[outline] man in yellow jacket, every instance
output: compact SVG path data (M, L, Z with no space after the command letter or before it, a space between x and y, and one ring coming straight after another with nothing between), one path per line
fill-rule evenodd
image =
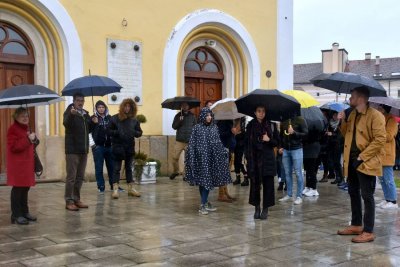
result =
M352 216L351 225L342 230L337 231L339 235L358 235L352 239L352 242L361 243L373 241L375 237L373 232L375 217L375 207L374 194L376 182L376 176L382 176L382 161L384 154L384 144L386 143L385 120L384 116L378 111L368 106L369 90L365 87L359 87L352 90L350 100L350 105L353 109L346 120L345 112L339 113L338 117L341 121L341 132L345 139L344 152L344 175L348 177L348 191L350 196ZM364 202L364 218L362 215L362 211L361 196Z
M396 147L395 138L397 134L398 130L398 126L396 121L393 116L389 114L391 107L384 105L380 105L377 109L383 114L385 118L386 136L386 142L384 148L385 152L385 156L382 161L383 169L383 175L379 177L382 188L384 195L384 199L378 204L376 206L383 209L398 209L397 199L397 195L396 186L394 180L393 171L393 167L395 163L396 151Z

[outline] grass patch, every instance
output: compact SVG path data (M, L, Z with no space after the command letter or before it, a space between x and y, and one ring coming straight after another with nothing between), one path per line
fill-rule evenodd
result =
M400 188L400 179L399 178L395 178L394 180L396 185L396 188Z

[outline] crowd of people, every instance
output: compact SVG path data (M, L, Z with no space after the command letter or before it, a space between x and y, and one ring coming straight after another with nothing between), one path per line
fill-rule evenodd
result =
M322 131L308 125L300 115L281 122L267 121L268 107L261 104L254 106L253 120L247 121L245 117L233 120L215 120L210 101L202 108L198 119L190 110L188 103L181 103L181 109L173 120L172 127L176 132L176 139L172 162L173 171L169 178L173 181L179 174L179 160L181 153L185 150L185 164L182 179L193 186L198 186L200 198L199 214L205 215L218 209L208 200L209 191L218 186L218 201L231 203L236 199L229 193L227 185L231 183L245 187L250 186L248 203L254 207L254 219L267 220L269 208L275 205L275 186L274 177L278 177L278 191L287 193L278 202L293 201L293 205L301 205L304 197L318 197L317 184L333 179L331 183L349 192L351 206L351 225L338 231L338 235L355 235L353 242L369 242L375 239L373 232L376 206L383 209L398 208L396 188L392 171L400 166L398 124L389 113L390 106L381 105L376 109L368 106L369 90L363 87L353 89L350 99L350 108L341 112L325 111L325 127ZM95 105L96 111L91 117L84 107L84 95L74 94L73 101L64 112L66 166L65 201L67 211L77 211L88 207L81 199L80 191L83 183L89 149L93 154L98 191L102 194L106 190L103 168L105 162L113 199L118 199L122 189L119 184L122 166L125 170L128 196L140 197L140 193L133 186L132 166L135 152L135 139L142 135L140 124L136 118L137 108L135 100L125 98L120 105L118 114L111 116L105 103L99 100ZM13 186L11 193L12 223L26 224L37 219L28 212L28 189L35 184L34 173L28 170L22 173L18 166L23 158L29 168L32 164L34 147L39 141L34 133L29 130L28 110L20 108L15 111L14 122L7 134L7 184ZM384 200L375 206L374 194L377 176L381 184L384 195ZM296 193L293 192L293 173L296 177ZM231 177L231 162L234 166L234 181ZM323 170L322 178L318 181L317 172ZM361 198L364 203L364 217L363 213ZM93 139L89 141L89 132Z

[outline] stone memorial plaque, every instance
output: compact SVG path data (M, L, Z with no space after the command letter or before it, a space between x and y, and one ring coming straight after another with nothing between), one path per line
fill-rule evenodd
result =
M122 86L120 93L113 93L108 95L108 104L120 104L124 98L133 98L139 106L142 104L142 42L111 39L107 39L107 54L108 76L113 79Z

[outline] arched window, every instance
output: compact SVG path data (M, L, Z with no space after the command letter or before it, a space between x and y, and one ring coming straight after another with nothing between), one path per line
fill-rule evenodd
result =
M34 64L34 59L33 50L27 37L16 28L9 24L0 21L0 62L8 62Z
M223 79L224 77L222 69L220 64L215 56L209 50L204 47L198 47L189 54L185 62L184 70L185 72L185 77L205 78L218 79Z

